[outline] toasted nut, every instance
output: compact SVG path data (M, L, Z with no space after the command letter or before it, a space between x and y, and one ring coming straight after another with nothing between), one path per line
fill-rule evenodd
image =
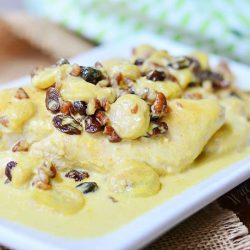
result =
M107 99L108 98L103 98L102 100L101 98L100 104L101 108L105 109L103 110L107 112L110 108L110 104Z
M74 113L74 109L72 103L69 101L64 101L61 103L60 112L66 115L71 115L69 114Z
M109 119L105 113L104 111L97 111L95 114L95 116L97 120L102 126L106 125L109 121Z
M122 140L116 132L112 126L106 126L104 130L104 134L108 135L108 140L113 143L116 143L121 141Z
M151 105L152 117L160 117L165 113L166 113L167 106L167 102L165 97L163 93L159 92L156 94L156 98L152 106Z
M183 97L183 98L188 99L190 99L199 100L203 98L201 93L195 93L197 92L193 93L186 93Z
M57 174L57 169L55 165L53 164L51 164L50 168L49 177L51 178L55 178Z
M20 99L20 100L23 99L28 99L29 97L25 90L22 88L18 88L17 92L16 90L15 98Z
M39 167L37 170L37 174L34 178L32 184L34 186L40 189L46 190L51 188L50 181L48 174L46 172L43 167Z
M87 109L86 112L88 115L93 115L97 109L99 109L101 106L100 101L98 99L94 98L92 99L91 99L87 105Z
M14 145L12 148L12 152L28 151L29 147L29 146L28 142L24 140L21 140L19 141L15 144Z
M6 117L2 116L1 118L0 116L0 124L4 126L4 127L8 127L9 121Z
M71 75L77 77L78 75L79 77L81 73L81 69L79 65L78 64L74 64L71 72L70 73Z

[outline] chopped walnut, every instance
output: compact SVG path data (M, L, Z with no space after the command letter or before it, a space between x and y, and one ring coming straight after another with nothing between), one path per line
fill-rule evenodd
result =
M161 117L165 112L166 114L167 108L167 102L165 97L163 93L159 92L157 92L155 101L154 102L152 106L151 105L152 117Z
M60 112L66 115L70 115L71 113L75 113L74 112L73 104L69 101L63 101L61 104L60 108Z
M40 189L47 190L51 188L50 182L50 178L49 178L48 174L43 167L39 167L37 170L37 174L34 178L32 184L34 186Z
M1 116L3 117L0 117L0 124L4 126L4 127L8 127L9 122L8 118L5 117L5 116Z
M16 90L15 98L22 100L23 99L28 99L29 97L25 90L22 88L18 88L17 92Z
M25 140L21 140L19 141L15 144L14 145L12 148L12 152L17 152L28 151L29 149L29 145L27 141Z
M100 102L100 103L101 108L105 109L103 110L107 112L110 108L110 104L107 99L108 98L102 98Z
M97 109L99 109L101 106L100 101L98 99L94 98L92 99L91 99L87 105L87 109L86 112L88 115L93 115Z
M188 99L190 99L199 100L203 98L202 94L197 92L193 92L195 93L188 93L184 94L183 98Z
M104 134L107 135L108 135L108 140L113 143L116 143L121 141L122 140L116 132L112 126L106 126L104 130Z
M96 118L99 123L103 126L104 126L109 122L109 118L107 116L104 111L97 111L95 115Z
M81 72L81 68L78 64L74 64L70 73L70 75L75 76L75 77L80 76Z

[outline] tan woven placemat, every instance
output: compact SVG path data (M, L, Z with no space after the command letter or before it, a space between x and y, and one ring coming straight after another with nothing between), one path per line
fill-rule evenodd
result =
M193 250L193 249L202 250L219 250L230 249L245 250L250 249L250 235L248 235L248 230L239 219L236 214L229 210L223 209L214 203L194 215L164 235L149 246L143 250L184 250L188 249Z
M178 250L193 249L209 249L225 249L250 250L250 237L247 229L233 212L222 208L215 204L212 204L194 215L144 249L145 250L169 250L174 249ZM87 50L93 46L93 45L66 31L60 27L47 21L30 17L23 13L13 14L8 14L0 16L7 26L20 40L18 44L23 40L27 41L42 52L39 56L39 61L43 61L47 63L59 57L70 57L76 54ZM14 76L13 68L13 64L8 64L9 70ZM36 61L36 57L31 57L30 63ZM34 50L35 48L31 48L36 55L40 54ZM44 58L43 53L51 56ZM4 71L0 69L2 76ZM0 246L0 250L6 249ZM23 46L27 49L27 45ZM25 33L21 31L26 30Z

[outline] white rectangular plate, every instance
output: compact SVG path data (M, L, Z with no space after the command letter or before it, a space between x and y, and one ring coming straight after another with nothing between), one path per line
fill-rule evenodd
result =
M250 157L247 158L235 164L230 166L175 197L171 199L151 210L117 230L105 236L91 239L75 240L70 240L53 236L0 218L0 242L15 249L25 250L29 249L42 250L70 249L113 250L137 249L142 247L206 205L234 187L250 177ZM107 59L113 57L128 57L133 47L143 43L148 43L158 48L169 50L172 54L185 54L195 50L194 49L149 35L143 35L123 41L118 41L114 43L101 46L89 52L71 59L71 62L77 62L83 65L92 65L98 60ZM250 69L248 66L229 61L231 67L237 77L237 81L240 87L245 89L249 89L250 85L244 81L250 78ZM1 86L1 88L24 85L29 83L29 77L25 77L16 81ZM218 62L219 57L211 55L212 64Z

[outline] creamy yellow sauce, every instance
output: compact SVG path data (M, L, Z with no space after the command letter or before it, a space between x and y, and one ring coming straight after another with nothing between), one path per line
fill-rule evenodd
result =
M79 212L72 215L63 215L44 206L36 204L32 198L30 193L21 189L17 189L11 188L7 185L0 183L0 217L11 220L48 233L58 236L70 238L78 238L95 237L106 234L115 230L151 209L177 195L189 188L206 179L210 176L236 162L250 155L250 147L239 153L232 153L221 156L215 156L208 158L201 157L187 170L183 173L161 177L162 189L156 195L145 198L134 198L119 194L112 194L106 189L106 185L102 185L103 180L100 175L93 174L90 180L98 181L101 187L97 192L86 195L86 206ZM117 202L111 200L109 194L114 198Z

